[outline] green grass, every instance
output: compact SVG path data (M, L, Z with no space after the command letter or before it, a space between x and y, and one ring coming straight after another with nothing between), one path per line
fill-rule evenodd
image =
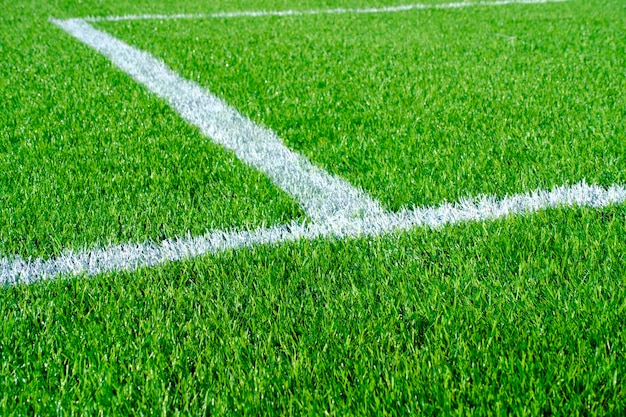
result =
M626 408L626 205L599 210L563 208L488 222L347 240L319 239L236 251L127 272L0 288L0 415L253 415L262 414L401 415L621 415ZM288 144L324 167L366 188L389 207L437 202L479 192L506 193L582 179L607 184L624 181L624 6L616 0L573 1L569 3L390 15L99 24L107 30L162 57L181 74L211 88L250 117L277 130ZM47 17L328 7L400 4L396 1L309 1L115 2L22 2L6 4L0 22L0 253L47 257L69 248L164 237L214 228L251 227L305 218L298 206L269 181L199 135L166 106L98 55L49 23Z
M374 239L302 242L273 248L263 247L128 273L9 288L0 293L0 358L0 408L27 413L135 414L142 410L153 415L167 409L168 414L258 414L273 413L358 415L415 413L530 415L618 414L625 407L626 291L626 211L621 207L600 212L588 210L560 210L485 224L468 224L439 231L416 230L410 233Z
M626 24L626 12L620 2L573 2L569 3L423 11L390 14L277 17L262 18L116 22L98 25L163 59L179 73L208 87L253 119L276 130L289 146L309 156L314 162L360 186L393 210L415 205L430 205L483 193L502 195L582 181L609 185L624 179L626 87L626 43L621 35Z
M0 122L0 253L27 256L48 256L60 253L63 249L132 241L158 240L188 233L197 235L216 228L249 227L287 222L304 216L293 200L278 189L262 174L245 166L232 154L216 146L187 124L164 103L152 97L140 86L99 56L70 38L48 22L25 22L17 26L7 23L1 33L4 61L0 68L2 110Z

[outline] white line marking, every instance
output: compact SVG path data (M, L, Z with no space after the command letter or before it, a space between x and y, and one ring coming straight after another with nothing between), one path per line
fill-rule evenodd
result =
M587 184L583 182L570 186L555 187L552 191L539 191L507 197L500 200L488 196L471 200L465 200L453 205L445 204L437 208L420 208L359 219L348 219L320 224L307 225L295 224L263 228L252 231L215 231L203 236L182 238L166 240L160 243L124 244L83 252L68 252L61 256L47 260L37 259L30 262L17 257L10 259L0 259L0 285L28 284L47 279L53 279L63 275L94 275L114 271L131 271L141 267L155 266L167 262L230 250L295 241L302 239L331 238L344 238L364 236L377 236L418 227L437 228L464 222L492 220L512 215L526 214L551 208L576 206L600 208L626 202L626 188L616 185L606 188Z
M489 196L459 202L453 205L445 204L437 208L418 208L397 213L386 213L363 192L313 166L308 160L288 150L273 132L255 125L219 99L193 83L181 78L152 56L129 46L105 33L96 30L80 18L63 21L52 20L74 36L102 53L138 81L166 100L186 119L225 146L232 148L238 156L267 173L291 194L295 194L313 214L313 218L324 222L309 225L295 223L250 231L215 231L203 236L164 240L160 243L123 244L82 252L67 251L64 255L49 259L25 260L17 256L10 258L0 258L0 285L28 284L65 275L93 275L114 271L127 271L207 254L248 247L324 237L342 238L364 236L376 236L418 227L436 228L463 222L491 220L511 215L528 213L560 206L583 206L599 208L626 202L626 188L616 185L606 188L581 183L571 186L556 187L551 191L537 191L505 198L499 201ZM507 0L481 4L488 5L516 3L543 3L551 0ZM330 209L315 196L306 194L319 190L333 200ZM367 13L382 9L336 9L327 13L338 13L343 10L359 13ZM345 197L352 206L346 213L340 209ZM284 160L277 165L267 164L275 155ZM304 196L297 182L304 180ZM362 217L354 217L355 209L361 213Z
M107 57L118 67L159 97L167 101L183 118L193 125L198 126L203 134L235 153L238 158L268 175L273 182L287 193L297 199L310 218L315 222L324 222L334 218L375 216L384 213L380 204L372 199L362 190L354 187L345 180L332 175L313 165L307 158L288 149L274 132L251 121L217 97L195 83L181 77L159 60L148 53L128 45L106 33L96 29L81 19L71 19L63 21L51 20L73 36Z
M275 17L290 16L317 15L330 14L344 14L348 13L357 14L366 14L389 13L401 12L415 10L440 9L452 9L485 6L499 6L513 4L534 4L564 2L569 0L495 0L497 1L471 2L466 1L440 4L412 4L375 8L341 8L306 10L253 11L246 11L226 12L202 14L155 14L91 17L82 18L86 21L93 22L110 21L108 22L135 20L159 19L163 20L170 19L227 18L256 17L277 16Z

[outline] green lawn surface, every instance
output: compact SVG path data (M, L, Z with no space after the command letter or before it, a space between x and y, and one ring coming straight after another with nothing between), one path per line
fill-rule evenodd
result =
M479 194L506 195L582 181L607 185L625 181L626 110L626 41L622 35L626 22L626 10L621 2L574 2L412 11L398 13L329 15L224 19L156 20L98 23L99 27L159 57L180 74L207 87L254 120L277 131L289 146L311 158L313 162L365 189L389 209L436 204Z
M296 202L277 188L262 174L246 166L231 153L214 144L185 122L163 102L153 97L141 86L112 66L106 59L69 36L47 21L23 19L24 21L1 21L0 100L3 104L0 119L0 255L47 256L56 255L69 248L77 250L98 245L163 239L187 234L198 235L217 228L251 228L305 218Z
M558 208L529 215L365 238L321 239L232 251L149 268L0 288L0 415L565 415L622 415L626 409L626 204L602 209ZM164 58L176 71L211 88L250 117L277 130L289 146L372 193L390 208L430 203L491 190L498 194L580 179L606 184L622 182L624 74L624 5L614 0L573 1L569 3L354 17L334 16L280 19L207 20L100 23L100 27ZM174 112L99 56L48 22L47 18L140 13L182 13L393 5L401 2L173 1L25 1L5 2L0 18L0 253L47 257L71 248L161 237L216 227L253 227L304 218L294 201L180 120ZM363 123L372 134L394 116L395 123L410 120L400 109L423 112L420 125L405 124L406 133L391 147L383 134L371 173L358 163L346 171L337 151L342 136L332 136L334 119L355 131L354 112L323 107L338 102L334 95L368 95L383 73L390 79L380 86L403 100L385 106L382 123ZM287 113L305 63L327 63L329 73L342 75L332 40L345 40L356 73L374 78L345 91L337 78L301 91L302 112ZM424 174L413 183L383 178L377 190L370 187L383 170L408 173L415 126L421 126L420 141L442 140L441 164L449 175L447 188ZM431 57L429 67L409 68L434 85L421 93L434 106L408 106L411 95L398 84L417 85L416 77L398 77L400 69L383 65L417 56ZM493 164L494 176L464 167L459 149L493 157L476 159L474 164ZM351 135L343 153L366 163L362 137ZM270 61L290 47L301 55L278 63ZM467 87L467 101L444 101L436 92L460 96ZM228 62L227 51L255 51L256 65L246 53ZM512 143L527 145L526 151L507 148L503 131L510 131ZM221 64L244 62L249 70L231 73ZM265 89L252 80L266 73L274 77ZM490 148L513 153L508 167ZM273 84L287 101L279 104L267 91ZM220 65L201 68L209 49ZM317 125L303 116L326 109ZM320 138L327 140L329 157L320 152ZM387 45L394 60L380 60ZM392 39L406 23L406 30L396 44ZM441 122L437 136L425 128ZM313 24L309 45L302 32ZM449 66L433 58L443 51ZM453 132L477 132L470 140ZM368 73L367 62L383 66ZM485 79L470 70L483 67ZM503 142L487 141L489 131ZM466 56L467 68L453 60ZM491 30L516 39L486 34ZM417 182L429 190L420 195ZM312 65L310 76L322 71Z
M626 318L626 212L623 206L602 211L566 209L482 224L474 223L432 231L417 229L413 232L372 239L318 240L227 253L133 272L7 288L0 293L0 406L3 414L71 414L264 415L282 414L381 415L619 415L626 406L625 380Z

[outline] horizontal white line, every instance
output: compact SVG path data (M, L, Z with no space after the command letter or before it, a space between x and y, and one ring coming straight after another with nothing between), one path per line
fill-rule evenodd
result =
M626 187L616 185L606 188L587 184L583 182L570 186L555 187L552 191L540 191L508 197L498 200L489 196L433 208L419 208L360 219L344 219L340 221L312 225L294 224L263 228L252 231L216 231L203 236L166 240L160 243L124 244L83 252L68 252L61 256L47 260L39 259L27 261L18 257L0 259L0 285L28 284L47 279L53 279L63 275L94 275L112 271L129 271L142 267L154 266L167 262L235 249L323 237L340 238L366 236L376 236L418 227L438 228L445 225L452 225L464 222L492 220L515 214L524 214L561 206L579 206L599 208L626 202Z
M383 210L379 203L373 200L362 190L312 164L307 158L290 150L272 130L259 126L201 86L178 75L162 62L148 53L128 45L108 34L94 28L88 23L80 19L70 19L62 21L53 20L53 22L78 39L110 59L118 67L159 97L167 101L170 105L183 119L200 128L201 132L215 142L234 152L239 159L266 174L277 186L296 199L314 222L320 222L339 217L365 217L381 214Z
M425 4L421 3L375 8L344 8L300 10L256 11L241 11L229 12L189 14L151 14L93 17L87 17L82 19L90 22L139 20L158 19L162 20L171 19L191 19L214 18L240 18L244 17L289 16L317 15L330 14L368 14L401 12L415 10L440 9L453 9L482 6L497 6L513 4L534 4L564 2L569 0L495 0L497 1L474 2L465 1L439 4Z

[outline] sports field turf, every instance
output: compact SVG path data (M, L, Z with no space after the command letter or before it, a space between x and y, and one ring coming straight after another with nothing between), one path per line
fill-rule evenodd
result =
M625 183L624 160L626 153L626 78L623 45L614 41L624 30L624 19L615 19L613 9L592 3L575 7L558 4L539 6L517 5L459 10L417 10L400 13L361 15L347 14L269 18L173 20L144 20L101 24L106 30L164 59L175 71L209 88L255 120L276 130L287 144L310 157L314 162L362 187L392 210L415 205L430 205L483 193L501 195L587 180L599 184Z
M0 16L0 345L0 414L5 415L195 415L268 414L619 415L626 411L626 204L588 203L582 208L560 199L561 207L476 221L404 222L402 227L368 229L368 222L394 220L394 214L487 194L496 199L580 183L624 189L626 144L626 5L617 0L598 0L496 5L492 2L423 1L436 7L396 8L406 2L372 0L330 1L90 2L20 2L7 4ZM155 94L149 82L165 80L154 67L146 68L147 82L115 63L115 57L62 29L64 19L92 17L87 26L152 55L185 79L223 99L261 130L258 137L267 140L271 128L290 150L307 158L321 174L302 165L305 179L330 181L323 186L365 211L352 217L320 215L325 199L308 195L309 190L261 152L242 159L241 140L227 149L207 138L206 129L189 118L205 102L170 91ZM61 264L76 254L113 253L123 244L151 245L223 230L225 242L233 230L288 232L302 224L302 239L275 239L275 244L223 245L224 250L175 262L138 262L129 270L88 273L34 276L32 284L12 282L50 258ZM261 10L317 12L259 15L236 13ZM223 118L235 132L244 122ZM137 19L106 19L131 14ZM333 232L309 232L319 226Z

